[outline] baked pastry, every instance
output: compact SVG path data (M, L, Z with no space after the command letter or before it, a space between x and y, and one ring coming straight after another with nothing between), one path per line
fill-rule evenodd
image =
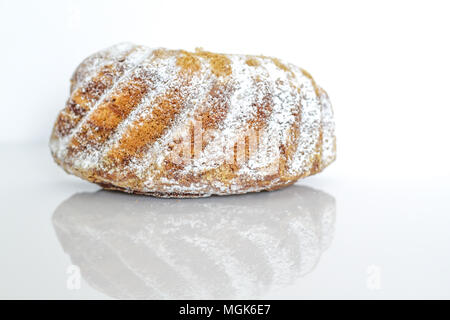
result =
M319 172L335 159L335 142L333 114L328 96L305 70L271 57L211 53L198 49L194 52L179 50L155 49L129 44L119 44L90 56L80 64L72 76L70 97L64 109L59 113L50 140L50 147L54 160L68 172L109 189L166 197L192 197L233 194L277 189L291 184L300 178Z
M103 191L76 194L59 205L52 217L53 225L58 239L63 249L70 257L71 263L79 267L83 278L90 286L114 298L125 299L244 299L267 298L267 294L294 283L301 277L313 271L319 262L322 254L332 242L335 224L335 200L331 195L303 186L295 185L286 189L269 193L202 199L189 199L185 201L152 199L145 197L135 197L125 194L113 194Z

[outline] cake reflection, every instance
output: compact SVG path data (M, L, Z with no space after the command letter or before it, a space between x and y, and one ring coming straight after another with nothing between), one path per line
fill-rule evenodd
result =
M64 251L70 255L72 263L80 267L83 278L94 288L114 298L129 299L211 299L259 298L270 289L287 285L314 269L322 253L331 243L335 218L335 200L330 195L307 187L294 185L285 189L273 192L201 199L161 199L104 191L76 194L61 204L53 214L53 224Z

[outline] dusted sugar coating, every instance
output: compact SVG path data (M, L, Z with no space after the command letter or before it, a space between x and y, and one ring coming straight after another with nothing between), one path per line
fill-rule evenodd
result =
M154 49L126 43L108 48L85 59L76 70L71 80L71 92L65 107L58 115L50 140L50 148L55 161L68 172L109 189L166 197L194 197L274 190L291 184L300 178L317 173L334 161L336 152L333 113L327 93L317 85L309 73L291 64L270 57L211 53L198 49L194 53L182 50Z

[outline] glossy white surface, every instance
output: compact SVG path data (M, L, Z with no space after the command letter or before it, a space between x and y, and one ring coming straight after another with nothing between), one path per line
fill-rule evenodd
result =
M46 145L3 146L0 166L2 170L0 230L0 298L60 298L64 299L133 298L424 298L450 298L450 205L448 199L450 186L447 178L431 178L413 182L404 178L360 179L339 174L347 169L339 160L323 173L278 192L193 200L166 200L101 191L95 186L66 174L52 162ZM76 285L74 264L80 268L82 277L79 290Z

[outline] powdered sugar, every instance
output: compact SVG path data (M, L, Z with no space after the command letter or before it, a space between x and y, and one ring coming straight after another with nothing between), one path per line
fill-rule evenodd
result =
M301 119L300 123L298 144L296 152L288 166L291 174L298 175L308 172L311 168L311 159L314 155L316 146L318 142L321 117L321 105L317 96L311 79L308 78L298 67L292 66L292 70L296 76L297 84L300 88Z
M96 75L101 68L107 65L111 65L120 60L125 59L126 55L137 47L130 43L120 43L92 55L85 59L77 68L73 74L71 80L72 84L71 88L71 92L72 92L86 84L89 81Z
M74 137L79 131L79 130L89 118L89 117L105 99L117 89L121 84L129 79L129 76L151 52L150 48L136 47L126 58L127 71L116 80L113 86L102 95L101 98L92 105L87 113L71 132L71 133L59 139L51 140L50 147L52 151L57 154L57 157L62 159L67 157L68 146ZM89 168L92 162L88 156L85 154L78 158L74 159L75 165L78 167L85 169Z

